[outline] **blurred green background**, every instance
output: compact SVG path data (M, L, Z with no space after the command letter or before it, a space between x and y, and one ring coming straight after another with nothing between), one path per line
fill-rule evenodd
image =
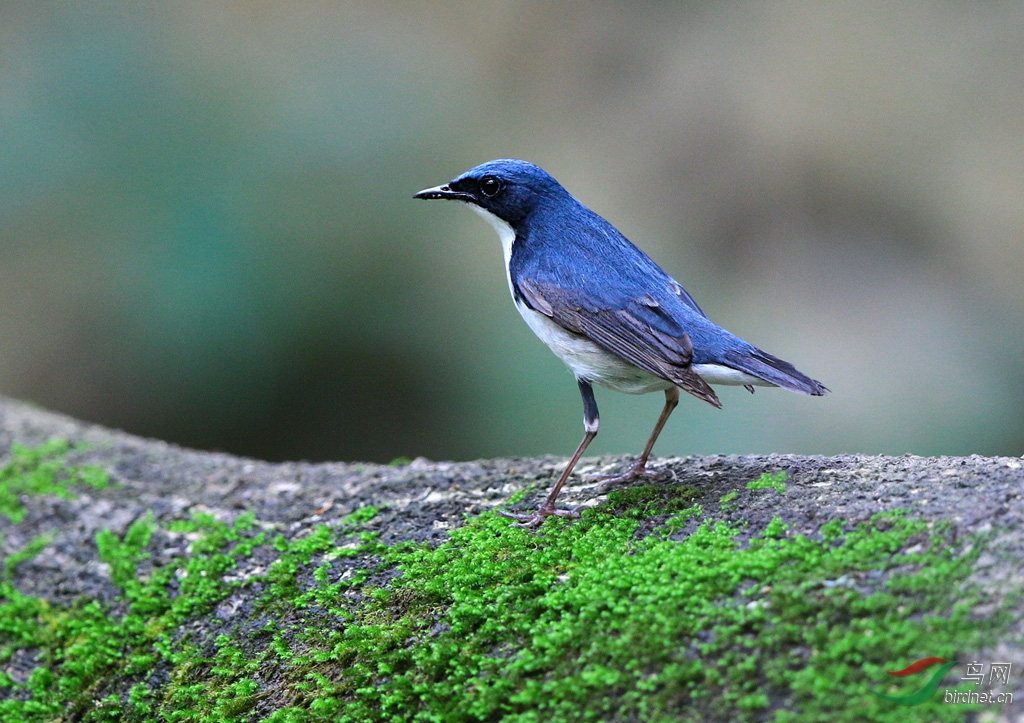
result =
M538 163L662 264L720 324L825 382L834 393L820 400L772 390L723 389L721 411L684 398L655 451L659 455L725 452L1008 454L1024 453L1024 4L1017 2L609 2L206 2L4 3L0 8L0 393L140 434L269 459L389 460L398 456L456 459L572 452L582 433L582 411L573 377L521 322L508 297L498 240L492 230L459 205L415 202L410 195L494 157L519 157ZM638 453L663 402L660 394L634 397L598 390L603 428L590 453Z

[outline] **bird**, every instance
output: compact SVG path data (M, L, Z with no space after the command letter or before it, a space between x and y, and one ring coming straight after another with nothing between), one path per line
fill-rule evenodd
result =
M653 446L680 399L680 389L717 408L723 406L711 385L742 385L753 394L755 386L778 387L806 395L821 396L829 391L823 384L798 371L792 364L764 351L713 323L685 288L601 216L584 205L539 166L521 159L496 159L474 167L445 184L414 193L416 199L458 201L470 207L494 228L501 242L508 286L515 306L531 330L568 366L577 381L584 408L584 436L539 508L529 515L502 511L517 526L537 529L549 516L578 517L577 510L555 507L559 492L599 429L599 415L593 385L632 394L664 391L665 403L640 457L621 474L603 476L601 489L643 477L659 476L646 467Z

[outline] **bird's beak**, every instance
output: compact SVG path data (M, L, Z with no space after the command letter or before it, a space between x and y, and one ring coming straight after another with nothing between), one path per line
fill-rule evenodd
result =
M448 184L426 189L414 194L413 198L431 200L431 199L468 200L472 198L469 194L452 190Z

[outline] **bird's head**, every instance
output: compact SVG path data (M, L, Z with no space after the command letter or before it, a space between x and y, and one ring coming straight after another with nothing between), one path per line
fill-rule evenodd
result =
M523 219L541 203L567 193L558 182L538 166L524 161L511 159L500 159L490 161L467 171L445 185L423 190L415 194L414 198L457 200L476 206L511 225Z

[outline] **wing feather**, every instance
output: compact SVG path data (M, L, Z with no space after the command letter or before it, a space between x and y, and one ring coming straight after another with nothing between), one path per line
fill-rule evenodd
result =
M584 336L606 349L647 372L671 382L691 394L719 408L721 404L712 388L692 369L693 346L689 336L650 296L634 299L616 308L591 308L567 297L561 286L523 278L517 285L520 295L530 308L548 317L567 330Z

